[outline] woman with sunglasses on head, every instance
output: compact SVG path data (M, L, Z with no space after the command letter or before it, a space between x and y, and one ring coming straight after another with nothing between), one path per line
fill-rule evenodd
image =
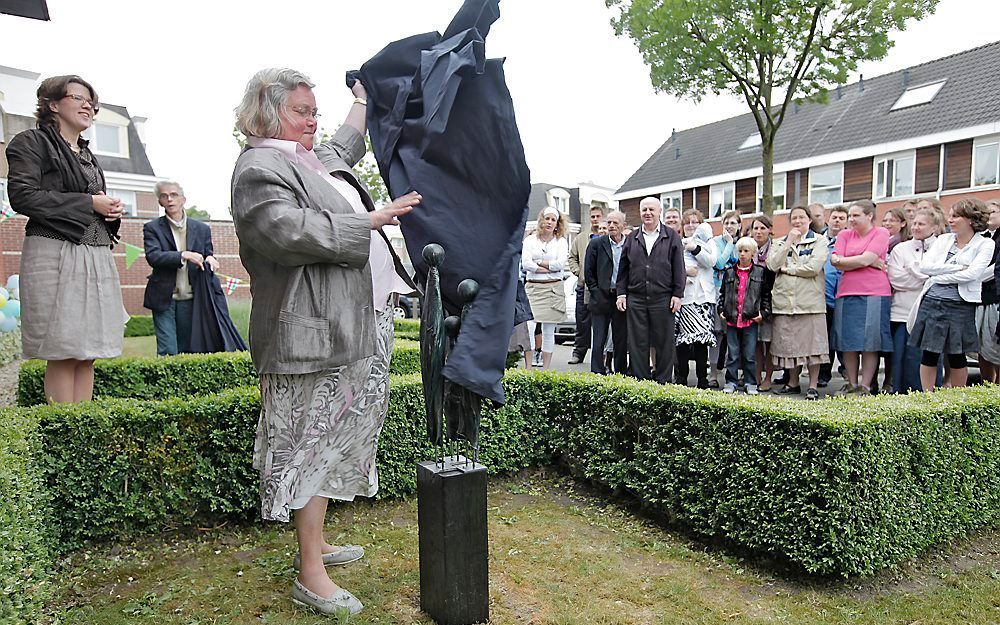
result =
M36 127L16 135L7 147L9 196L12 209L28 217L21 259L21 326L24 358L46 359L45 392L49 402L75 402L91 400L93 392L93 360L100 358L112 358L121 355L126 319L119 278L111 248L117 243L123 208L122 201L106 195L104 174L82 135L91 127L99 107L96 91L87 81L73 74L48 78L37 88Z

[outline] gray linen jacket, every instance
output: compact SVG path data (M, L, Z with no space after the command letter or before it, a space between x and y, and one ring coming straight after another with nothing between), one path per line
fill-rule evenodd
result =
M232 210L242 263L250 275L252 300L250 323L250 352L258 373L299 374L321 371L357 361L375 353L375 326L371 273L368 262L371 232L368 214L357 214L346 199L318 173L291 162L276 149L248 148L238 158L232 178ZM330 141L315 148L315 153L330 173L338 173L358 190L368 211L376 210L370 196L350 168L362 158L366 150L361 132L343 124ZM412 281L389 244L397 272L412 286Z

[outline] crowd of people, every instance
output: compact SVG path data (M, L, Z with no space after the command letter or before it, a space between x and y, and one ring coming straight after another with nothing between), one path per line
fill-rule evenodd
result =
M577 276L576 309L577 333L570 365L582 362L590 349L592 373L613 373L687 385L693 361L696 387L755 395L764 392L818 399L838 371L845 382L836 394L906 393L968 384L967 357L976 353L983 382L1000 381L996 268L1000 234L1000 200L958 199L946 210L937 198L918 199L880 212L870 199L827 208L820 204L793 207L787 212L788 230L784 236L775 236L775 223L768 215L727 212L720 217L721 233L717 235L698 209L663 208L657 198L644 198L639 205L640 225L630 230L624 212L590 209L590 227L568 244L566 216L550 206L540 211L537 229L525 238L522 254L522 275L541 341L532 345L530 326L511 345L525 350L525 366L551 367L555 326L565 318L567 305L562 282L572 274ZM530 358L533 346L541 357Z

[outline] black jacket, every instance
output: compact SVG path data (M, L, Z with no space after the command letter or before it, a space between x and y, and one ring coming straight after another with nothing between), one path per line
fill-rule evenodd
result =
M584 262L584 275L586 286L590 294L589 308L594 314L605 315L610 314L615 304L616 285L611 282L614 266L612 247L609 235L604 235L591 239L588 245Z
M182 267L181 252L178 251L168 219L164 216L143 224L143 236L146 262L154 269L149 276L144 295L143 306L155 312L166 310L170 305L176 282L176 271ZM187 250L199 253L206 257L214 255L210 226L189 217L187 224ZM194 286L197 279L196 273L204 273L193 263L187 263L189 282Z
M765 319L771 319L771 289L766 287L766 271L762 266L754 265L751 269L743 304L742 311L744 319L752 319L760 315ZM720 305L720 310L726 321L735 323L739 316L738 305L738 281L736 265L726 268L722 283L719 301Z
M30 218L28 225L37 224L56 232L72 243L79 244L94 215L92 196L87 192L88 184L80 164L67 143L59 135L57 130L50 126L42 129L30 129L17 134L7 146L6 153L9 167L8 180L8 193L12 209ZM112 237L116 241L121 220L104 223ZM97 168L104 189L104 175L98 163ZM81 149L88 150L86 141L81 141Z
M686 278L683 251L683 245L679 236L675 231L661 224L658 237L651 250L651 254L647 254L641 226L637 228L627 237L620 262L615 293L621 295L646 297L652 300L665 300L668 305L671 297L683 297Z
M1000 228L993 233L992 239L995 244L993 259L994 268L994 275L984 282L982 286L982 304L987 305L994 304L1000 301L1000 293L998 293L998 286L1000 286Z

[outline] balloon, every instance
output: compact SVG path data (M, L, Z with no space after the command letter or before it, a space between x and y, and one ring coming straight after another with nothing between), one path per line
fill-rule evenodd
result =
M10 291L18 290L19 286L19 275L15 274L9 277L6 283L6 289Z
M17 318L20 316L21 307L19 301L10 299L0 310L6 317Z
M0 287L0 306L3 306L10 298L11 300L10 294L6 288Z
M12 332L17 326L17 322L15 318L9 317L0 313L0 332Z

